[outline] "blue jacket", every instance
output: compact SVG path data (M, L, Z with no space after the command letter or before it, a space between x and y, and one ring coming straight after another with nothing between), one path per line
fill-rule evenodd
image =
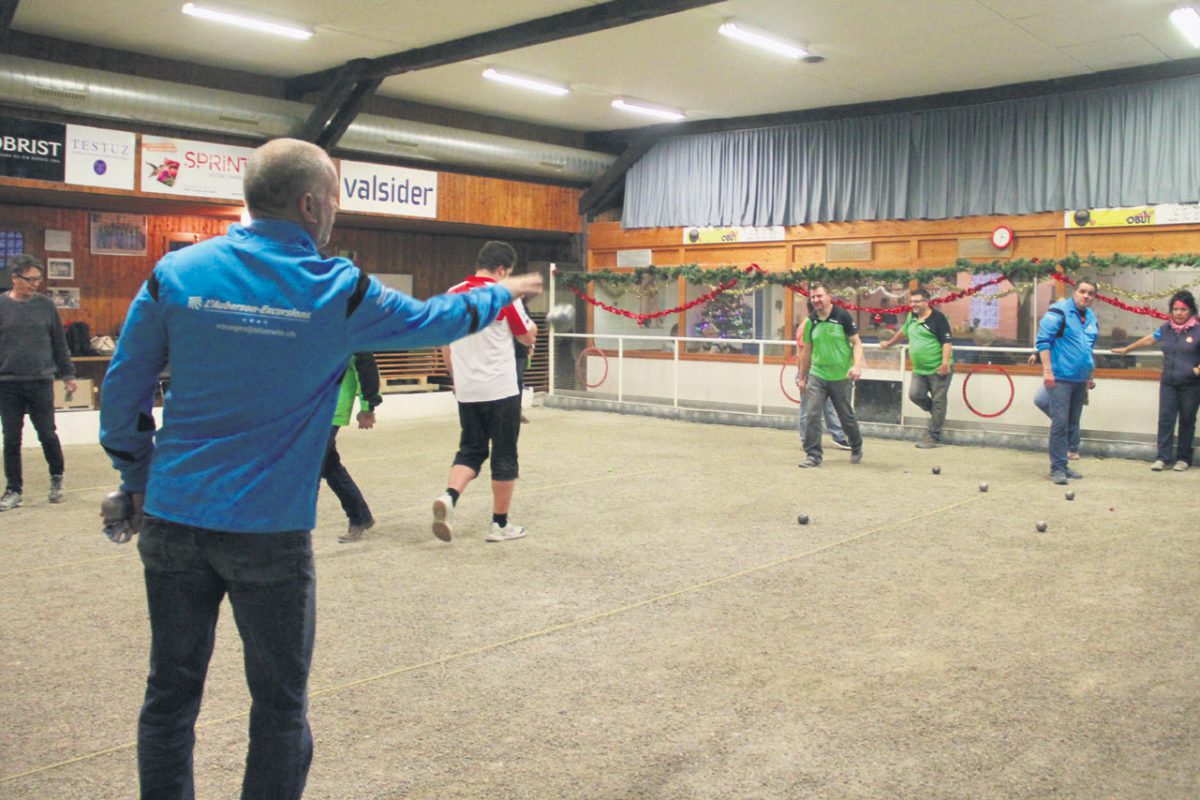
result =
M309 235L298 225L278 220L255 220L249 228L234 224L227 234L166 255L133 301L103 386L100 441L121 473L123 490L146 493L145 512L158 518L208 529L242 532L305 530L314 527L319 475L341 376L352 352L440 346L487 326L513 298L508 290L496 284L464 294L438 296L423 302L383 286L343 258L322 258ZM162 429L155 434L151 408L161 372L170 363L170 388L165 397Z
M1085 309L1083 319L1072 297L1050 305L1039 325L1036 342L1038 352L1051 350L1051 367L1056 380L1075 382L1087 381L1091 376L1094 366L1092 352L1099 330L1096 316L1090 308Z

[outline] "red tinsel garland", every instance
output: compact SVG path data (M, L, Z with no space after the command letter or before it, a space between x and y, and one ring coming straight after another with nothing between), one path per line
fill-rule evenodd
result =
M714 290L696 298L681 306L647 314L637 313L614 307L584 293L575 287L569 287L575 295L597 308L631 319L642 325L648 320L677 314L712 300L722 293L734 287L739 281L731 280L721 284ZM1001 275L977 285L929 300L931 306L943 305L973 296L982 290L1007 280L1007 276ZM858 311L878 315L889 313L902 314L912 312L912 306L876 307L860 306L833 298L832 303L849 311ZM1143 306L1134 306L1097 293L1096 298L1119 309L1164 320L1169 318L1168 314ZM1054 279L1073 287L1076 283L1062 273L1050 273ZM808 297L810 292L799 286L787 286L789 290ZM745 272L763 271L755 262L745 268Z
M1002 275L977 285L936 298L930 299L930 305L935 306L953 302L972 296L985 288L998 284L1008 279ZM835 298L831 303L851 311L860 311L873 314L883 314L890 313L895 314L908 313L912 311L912 306L908 305L889 307L874 307L860 306L842 301ZM799 293L805 297L809 297L809 292L802 287L796 286L787 286L791 291Z
M1122 310L1163 320L1171 319L1168 314L1145 306L1133 306L1115 298L1111 298L1097 293L1095 298ZM1052 276L1055 280L1073 287L1078 283L1061 273L1053 273Z

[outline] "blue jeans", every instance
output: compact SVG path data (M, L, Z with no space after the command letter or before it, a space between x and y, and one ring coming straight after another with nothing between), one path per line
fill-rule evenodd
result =
M328 444L322 468L321 477L325 480L338 499L351 525L365 525L372 520L372 514L361 492L341 460L336 447L336 438L339 427L334 425Z
M1049 455L1051 472L1067 469L1070 443L1070 431L1079 431L1082 409L1087 393L1087 383L1058 380L1049 392L1051 424L1049 438Z
M858 422L851 404L852 382L848 379L837 381L827 381L810 374L807 382L803 405L806 416L806 426L804 431L803 446L807 455L819 463L823 460L823 449L821 445L821 419L817 409L822 409L827 401L832 401L836 415L845 431L852 453L861 453L863 442Z
M831 397L827 397L823 409L823 417L828 431L834 439L845 440L845 433L837 418ZM797 423L799 436L803 439L807 422L807 414L803 398L801 398Z
M251 696L248 749L242 791L243 800L295 800L302 796L312 756L312 739L307 720L307 685L315 635L315 576L309 530L266 534L219 532L148 518L143 525L137 544L144 566L152 640L146 693L138 724L138 758L142 800L193 800L195 792L193 772L194 724L199 711L221 601L227 592L243 644L246 679Z
M1193 445L1198 409L1200 405L1200 383L1185 385L1179 385L1160 383L1160 398L1157 443L1157 458L1168 463L1175 459L1193 466ZM1174 435L1177 418L1179 431L1177 443Z
M1044 384L1040 384L1033 400L1035 405L1043 413L1052 420L1052 416L1050 408L1050 396ZM1081 435L1080 426L1077 419L1076 424L1069 428L1068 435L1068 447L1070 452L1079 454L1081 442Z

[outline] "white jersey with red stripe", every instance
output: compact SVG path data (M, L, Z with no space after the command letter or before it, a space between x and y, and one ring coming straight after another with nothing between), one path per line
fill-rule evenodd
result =
M512 304L504 308L496 320L485 328L450 345L456 399L460 402L484 402L502 399L518 394L513 336L527 334L534 326L521 301L517 298ZM495 283L493 278L475 275L449 289L449 293L462 293L479 286Z

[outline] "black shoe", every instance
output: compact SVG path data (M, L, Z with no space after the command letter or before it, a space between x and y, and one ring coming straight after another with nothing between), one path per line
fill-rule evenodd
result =
M852 448L848 440L844 437L831 436L833 444L837 447L844 450L851 450Z

